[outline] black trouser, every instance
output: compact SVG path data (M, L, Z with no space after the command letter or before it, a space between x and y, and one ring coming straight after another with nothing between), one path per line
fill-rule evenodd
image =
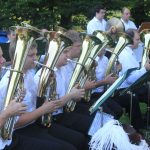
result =
M32 137L20 135L14 133L13 139L11 145L7 146L6 146L4 150L51 150L49 149L56 150L60 150L62 146L61 144L55 142L39 139Z
M17 134L22 135L20 136L25 136L37 139L38 141L39 139L39 143L46 143L46 146L48 146L49 150L77 150L73 145L65 141L58 139L54 137L49 134L48 135L48 131L47 128L40 127L35 123L30 125L29 125L21 129L16 130ZM44 148L41 150L45 150Z
M130 114L130 107L132 111L131 114L131 123L135 129L139 130L139 129L144 127L144 123L143 122L140 108L138 99L136 95L134 94L133 93L132 100L132 109L130 105L131 103L131 95L129 94L128 93L120 96L120 92L123 90L118 90L118 92L117 90L113 99L123 107L126 108L127 113Z
M88 131L93 120L93 116L89 116L73 112L68 112L70 113L65 112L61 114L56 116L53 116L53 118L55 118L54 124L55 123L57 123L62 125L68 128L75 130L84 134L85 135L89 134L88 133ZM44 98L38 97L37 100L37 107L41 106L41 104Z
M57 138L68 142L75 146L78 150L84 150L85 148L86 146L87 148L87 142L85 136L79 132L71 129L52 122L51 127L48 128L48 133L53 136Z
M101 106L103 107L103 111L106 113L113 115L115 119L119 119L122 115L123 111L121 106L116 102L112 99L110 98L104 102ZM90 114L89 109L102 95L104 93L93 93L91 96L91 98L89 102L81 102L77 104L76 108L76 112L85 113L83 114L88 114L88 115Z
M88 135L88 131L90 127L93 120L93 117L81 114L74 112L65 112L59 115L55 116L56 120L55 118L55 122L64 126L72 129L82 133L86 136Z

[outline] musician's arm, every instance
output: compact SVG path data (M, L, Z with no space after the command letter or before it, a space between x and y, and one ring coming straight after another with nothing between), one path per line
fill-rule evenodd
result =
M7 110L5 110L1 112L0 115L0 128L2 128L3 127L5 123L8 119L10 116L10 112Z

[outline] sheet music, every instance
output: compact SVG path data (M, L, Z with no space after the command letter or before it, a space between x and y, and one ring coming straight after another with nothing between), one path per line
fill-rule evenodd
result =
M90 112L92 113L96 111L102 104L103 103L111 96L114 92L124 81L130 74L131 72L137 69L138 68L133 68L129 69L121 76L106 90L108 91L105 91L105 93L90 107Z
M114 118L112 115L102 112L98 111L97 112L94 119L93 120L93 121L89 130L88 135L93 136L98 130L99 129L106 123Z

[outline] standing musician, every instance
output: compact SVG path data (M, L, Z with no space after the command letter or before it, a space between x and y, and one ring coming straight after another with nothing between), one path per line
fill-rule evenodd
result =
M103 6L99 5L95 7L95 13L94 11L95 15L94 18L88 22L87 29L87 34L93 34L94 31L97 30L105 31L106 26L106 22L104 18L104 17L106 13L106 8Z
M130 8L125 7L121 9L123 10L121 11L122 15L121 20L124 25L125 29L125 31L129 29L137 29L137 28L134 22L130 20L131 13L129 9Z
M50 150L48 149L58 150L62 149L67 150L76 150L76 148L72 145L62 140L56 138L48 134L47 130L43 128L39 127L34 123L36 119L46 113L53 111L57 109L57 104L55 103L46 103L37 109L36 108L36 92L37 94L36 86L34 82L34 75L32 70L35 66L34 62L36 59L37 48L37 44L33 43L30 48L29 52L27 56L23 70L24 74L25 74L24 79L24 87L26 91L25 98L24 96L23 102L27 108L26 112L20 116L15 126L15 128L20 128L16 130L15 131L16 134L22 137L27 137L27 139L30 139L32 144L27 144L27 141L22 141L20 142L26 143L26 145L20 149L31 149L26 147L30 146L32 150L35 149L39 149L39 150L43 149ZM5 75L1 81L0 88L0 98L1 102L4 99L6 92L8 82L8 78L11 71L7 71Z
M122 67L122 69L119 74L120 76L128 70L128 69L133 68L138 68L140 67L135 55L133 51L133 49L137 48L138 45L140 41L139 33L135 30L133 29L129 29L125 32L132 38L134 44L126 46L123 51L119 54L119 62L121 63ZM149 62L146 62L145 66L132 72L129 77L125 80L119 88L119 89L116 93L115 99L121 106L126 108L128 113L130 113L130 99L131 95L129 94L128 93L121 96L119 94L122 90L128 87L144 74L146 71L150 70L150 66ZM139 130L139 129L144 127L140 109L138 99L136 95L133 95L132 102L132 109L131 116L132 120L131 124L133 125L135 129Z

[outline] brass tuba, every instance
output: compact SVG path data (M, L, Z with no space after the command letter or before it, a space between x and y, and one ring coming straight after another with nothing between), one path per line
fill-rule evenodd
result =
M56 90L56 83L55 74L54 72L55 66L61 54L65 49L66 48L72 45L72 41L66 37L62 34L62 30L60 31L53 31L49 33L51 38L50 37L49 46L47 52L45 55L44 65L43 65L40 77L38 88L38 97L43 97L43 96L50 101L51 100L55 100L57 95ZM50 127L51 123L51 114L46 114L45 115L44 114L39 122L45 126ZM41 103L43 103L42 101Z
M95 72L97 64L96 60L95 60L100 51L104 49L102 48L105 48L108 44L111 45L112 43L113 42L111 37L105 33L99 30L96 31L94 31L93 35L97 37L101 42L99 46L100 47L96 49L92 49L90 54L85 64L87 72L87 76L83 81L83 78L81 78L79 82L81 87L83 87L85 83L85 82L88 78L89 81L96 80L96 76ZM91 90L87 90L85 93L84 100L88 102L90 100L91 94Z
M23 67L30 47L32 43L37 35L37 33L33 30L26 27L18 26L14 27L11 28L14 29L15 29L17 36L17 40L15 53L13 62L12 67L12 69L10 69L10 76L8 85L7 90L6 96L5 98L4 109L7 107L11 100L15 98L17 102L20 102L20 92L23 88ZM1 130L1 136L4 140L11 139L14 126L16 122L16 116L15 116L8 119L5 124Z
M117 66L118 61L118 57L119 55L122 51L127 45L132 43L132 42L131 38L127 35L128 34L122 33L121 32L116 35L118 36L117 45L115 47L115 49L114 49L110 58L108 64L106 71L106 76L110 74L111 73L115 74L113 75L118 75L117 69L116 65Z
M140 36L141 40L144 44L144 48L142 60L141 65L142 68L144 66L146 62L149 57L150 49L150 29L146 29L144 30L140 33Z
M77 63L71 78L67 92L68 94L77 82L80 85L81 89L84 85L86 80L87 80L89 72L94 60L95 60L95 57L98 53L101 47L101 42L97 37L90 35L84 35L82 47L82 51L79 59ZM67 103L66 107L66 111L68 111L69 112L74 110L76 104L77 103L72 100L71 100Z
M89 68L88 75L89 80L96 80L96 76L95 72L97 64L97 61L96 63L95 59L97 56L100 51L101 53L101 50L107 46L110 46L114 44L112 43L114 43L112 38L105 32L99 30L95 30L97 31L94 31L93 35L97 37L102 43L101 46L98 51L91 56L89 57L93 58L93 60L92 64ZM87 101L89 101L91 96L91 90L89 90L85 92L85 97L83 98Z

